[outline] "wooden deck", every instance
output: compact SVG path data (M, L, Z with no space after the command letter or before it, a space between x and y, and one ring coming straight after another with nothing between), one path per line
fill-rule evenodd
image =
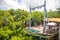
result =
M37 25L39 26L34 26L30 28L40 31L38 35L37 33L36 35L32 33L28 33L31 35L38 36L42 38L47 38L48 40L52 40L50 39L52 38L59 33L57 32L59 31L55 31L50 34L48 33L43 33L43 29L42 25ZM46 27L46 29L47 29L47 28ZM47 34L47 35L46 36L46 34Z
M39 26L33 26L30 28L40 31L40 35L41 34L49 34L45 32L46 33L43 33L43 26L41 25L37 25ZM48 27L49 26L46 26L45 31L49 30ZM54 31L56 31L58 27L53 27L51 31L55 28L56 30ZM52 33L53 33L53 32L52 31Z
M34 26L30 28L40 31L40 33L43 33L43 29L42 25L37 25L39 26Z

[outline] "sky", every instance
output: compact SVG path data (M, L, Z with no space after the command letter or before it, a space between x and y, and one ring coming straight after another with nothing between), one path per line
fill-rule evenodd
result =
M0 9L10 9L11 8L16 9L21 8L19 9L29 10L29 6L31 5L31 7L34 7L43 5L44 1L45 0L0 0ZM46 6L47 10L51 10L49 9L54 10L56 9L56 7L60 6L59 4L59 0L46 0ZM37 9L35 10L43 11L44 8L40 8L42 9ZM58 5L57 6L57 4L58 4Z

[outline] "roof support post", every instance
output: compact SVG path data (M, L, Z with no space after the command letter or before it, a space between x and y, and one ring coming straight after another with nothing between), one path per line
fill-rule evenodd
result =
M43 25L44 28L43 31L44 32L47 22L46 23L47 15L46 4L46 0L44 0L44 14Z
M30 7L30 12L29 23L29 27L31 27L31 18L32 14L31 9L31 4Z

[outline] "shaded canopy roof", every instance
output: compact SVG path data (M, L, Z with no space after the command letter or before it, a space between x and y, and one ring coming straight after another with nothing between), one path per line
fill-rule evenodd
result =
M48 21L59 22L60 22L60 18L48 18Z

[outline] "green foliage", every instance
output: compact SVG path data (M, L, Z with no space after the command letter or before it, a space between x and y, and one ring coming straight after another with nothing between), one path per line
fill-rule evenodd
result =
M55 11L49 11L48 14L48 18L57 18L58 16L57 12Z
M51 9L48 13L48 18L60 18L60 10L59 7L57 11L53 11Z
M15 9L11 9L9 10L0 10L0 40L36 40L32 37L34 36L28 35L27 29L26 31L25 27L27 26L25 26L28 21L29 16L29 12L22 10L18 9L14 10ZM26 23L25 24L23 23L25 20Z
M38 24L41 24L43 19L43 12L39 12L37 11L32 13L32 19L34 20L31 20Z
M57 10L58 16L56 17L60 18L60 8L57 8L58 12Z
M32 12L32 15L30 17L30 13L24 10L16 9L17 10L11 9L9 10L0 10L0 40L39 40L38 36L37 39L35 36L29 35L28 36L28 31L24 28L26 27L28 22L29 22L29 18L32 17L32 23L35 22L33 23L41 24L43 20L43 14L45 13L41 12L37 12L39 11ZM55 17L55 18L59 16L57 15L59 15L60 15L60 14L56 14L58 13L56 12L58 11L49 11L48 13L48 17L50 18ZM59 13L60 13L60 12L58 12ZM25 23L24 24L24 22L25 22Z

